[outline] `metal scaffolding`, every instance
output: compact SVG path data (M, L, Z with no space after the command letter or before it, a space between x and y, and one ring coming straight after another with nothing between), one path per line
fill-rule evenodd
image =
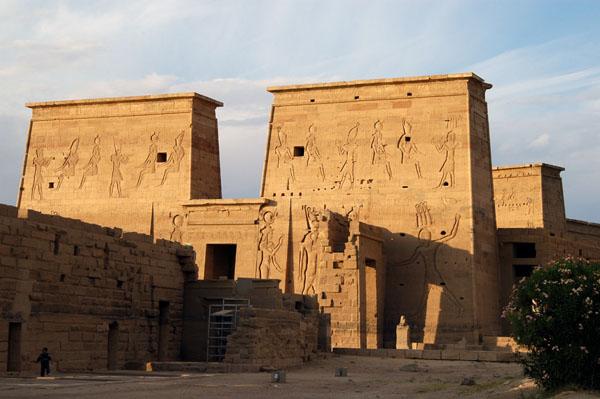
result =
M209 305L208 324L207 357L207 362L222 362L225 356L227 340L227 336L234 332L237 327L239 308L249 306L249 300L237 298L220 298L221 303Z

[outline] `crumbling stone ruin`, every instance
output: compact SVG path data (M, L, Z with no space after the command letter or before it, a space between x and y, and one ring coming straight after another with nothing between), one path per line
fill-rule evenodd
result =
M17 204L22 213L28 209L129 231L149 246L171 248L171 278L154 276L151 266L130 254L131 265L115 265L114 273L124 273L128 267L148 274L147 290L162 288L161 284L171 284L168 296L132 304L131 315L146 312L137 324L128 324L127 332L155 337L162 328L173 332L171 359L200 359L208 354L209 337L189 342L182 338L202 329L209 313L193 314L175 305L185 296L185 302L210 296L201 290L217 290L213 300L237 293L233 279L256 281L253 308L238 307L236 313L243 321L227 342L219 360L283 365L309 359L319 342L322 348L396 348L396 330L407 334L400 345L418 350L505 341L501 337L510 333L499 317L513 284L558 253L600 259L600 225L566 218L560 173L564 169L544 163L492 168L486 91L493 87L473 73L274 87L259 199L222 199L216 109L223 103L194 93L26 104L33 110ZM255 338L286 333L294 343L282 359L272 355L282 342ZM124 360L156 360L156 339ZM108 277L84 275L71 284L94 281L98 293L112 290ZM14 312L4 311L0 340L11 341L7 328L22 322ZM45 275L42 262L29 262L29 282L38 287ZM107 314L95 322L98 336L105 340L116 315ZM3 232L2 270L13 245ZM73 277L70 271L60 272L51 289L62 294L60 276ZM60 305L50 312L53 319L67 318ZM80 247L99 245L103 238L90 237ZM169 319L162 319L160 303L169 302ZM80 367L103 367L105 358ZM4 310L18 302L8 296ZM189 282L197 267L198 282ZM177 253L195 253L184 260ZM182 314L192 315L179 326ZM22 277L10 277L9 287ZM258 290L261 280L270 290ZM288 298L269 303L264 298Z

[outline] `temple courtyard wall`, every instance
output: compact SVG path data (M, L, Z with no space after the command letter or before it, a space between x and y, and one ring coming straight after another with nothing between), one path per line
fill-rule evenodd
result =
M193 249L163 240L154 240L151 236L124 232L118 228L107 228L75 220L0 204L0 372L36 370L40 366L34 362L44 346L48 347L53 358L52 367L62 371L83 370L121 369L135 363L150 361L179 360L183 328L183 290L186 279L197 279Z

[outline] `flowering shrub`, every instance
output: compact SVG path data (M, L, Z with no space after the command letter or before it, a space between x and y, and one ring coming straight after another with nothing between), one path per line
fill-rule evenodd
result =
M525 373L546 389L554 389L567 384L574 384L583 388L600 389L600 263L591 263L584 259L567 258L550 262L547 266L536 268L530 277L523 279L513 292L510 303L504 310L503 316L511 322L515 341L529 350L531 355L522 358Z

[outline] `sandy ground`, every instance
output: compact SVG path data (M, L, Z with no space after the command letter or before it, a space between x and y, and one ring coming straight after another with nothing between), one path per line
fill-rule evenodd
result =
M0 398L28 398L33 397L56 398L165 398L250 398L283 397L287 399L302 398L463 398L540 398L542 394L529 379L523 377L520 365L513 363L496 363L453 361L434 361L330 355L326 358L310 362L301 367L288 369L286 383L271 383L271 373L223 374L146 373L129 372L98 374L62 374L44 378L26 377L0 377ZM563 392L555 397L566 398L592 398L600 396L576 392ZM334 377L335 369L346 366L349 374L345 377ZM472 379L475 385L460 385L466 379Z

